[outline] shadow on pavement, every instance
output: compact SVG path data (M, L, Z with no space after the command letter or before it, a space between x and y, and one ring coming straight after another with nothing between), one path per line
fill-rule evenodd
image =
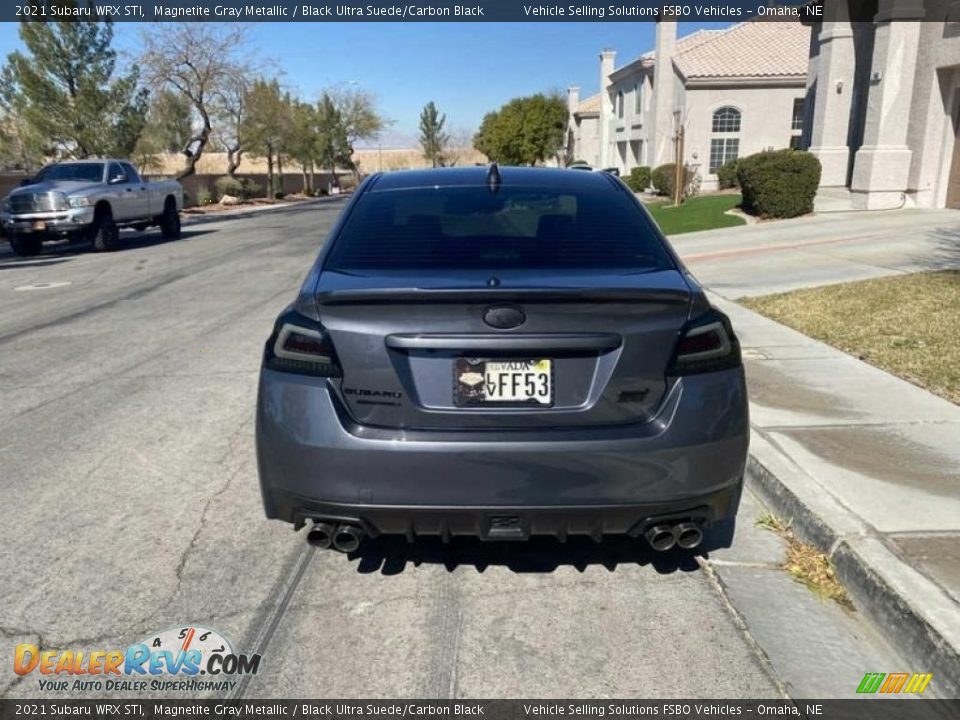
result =
M46 257L20 258L15 256L7 257L0 256L0 270L32 267L39 268L57 265L69 261L69 257Z
M121 235L119 247L114 252L122 252L151 247L163 244L169 244L174 245L204 235L218 232L217 230L209 229L184 229L181 234L180 238L173 240L166 240L161 234L157 233L146 232L129 236Z
M19 257L14 255L6 238L0 238L0 268L29 267L39 267L56 264L83 254L96 254L91 245L85 242L55 241L44 243L41 254L29 257ZM174 244L219 231L211 229L185 229L178 240L167 240L157 232L145 232L133 234L121 232L119 245L115 251L101 254L107 255L146 248L169 243Z
M384 575L395 575L422 565L443 565L449 573L461 566L472 566L481 573L491 566L505 567L516 573L551 573L563 566L570 566L583 573L590 565L600 565L613 572L621 565L651 566L658 574L698 571L697 557L708 557L709 550L730 546L733 526L718 526L715 530L706 532L703 544L694 552L675 550L667 552L654 552L644 539L625 536L606 536L600 544L586 537L572 537L564 544L553 538L537 537L518 542L483 541L472 538L453 538L447 545L438 538L419 538L410 544L403 536L383 536L365 541L357 551L348 555L350 561L356 562L356 571L361 574L380 573Z
M940 227L929 232L928 237L935 241L934 252L912 257L912 259L921 269L934 271L960 268L960 227Z

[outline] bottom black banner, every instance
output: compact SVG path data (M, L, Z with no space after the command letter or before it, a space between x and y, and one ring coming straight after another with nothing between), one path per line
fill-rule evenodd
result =
M538 720L602 718L615 720L651 717L690 720L729 718L789 717L831 720L960 720L960 700L870 698L850 700L468 700L446 701L390 700L136 700L0 700L0 720L53 717L128 718L200 717L221 718L322 718L326 720L345 718L482 718L505 719L531 718Z

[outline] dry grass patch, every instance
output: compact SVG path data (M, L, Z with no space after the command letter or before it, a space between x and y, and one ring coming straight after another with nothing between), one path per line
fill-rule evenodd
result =
M812 337L825 342L960 405L960 270L950 270L895 276L739 300L741 304Z
M854 610L854 606L844 588L837 579L833 566L828 557L812 545L799 540L788 523L775 516L768 514L756 521L758 526L774 532L784 540L787 545L787 555L780 567L788 572L796 581L804 585L824 600L832 600L848 610Z

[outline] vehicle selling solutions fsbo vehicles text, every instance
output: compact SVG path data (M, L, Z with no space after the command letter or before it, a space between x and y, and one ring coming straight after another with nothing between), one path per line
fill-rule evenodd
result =
M546 5L524 4L523 8L525 16L538 17L590 17L594 18L617 17L656 17L662 9L658 7L627 4L595 5ZM726 7L707 5L678 5L669 7L677 17L718 18L736 18L743 17L743 10L738 7Z

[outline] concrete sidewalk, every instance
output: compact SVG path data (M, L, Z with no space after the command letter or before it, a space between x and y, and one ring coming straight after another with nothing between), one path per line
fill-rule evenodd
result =
M911 664L910 668L873 669L879 671L933 672L938 696L960 697L960 407L832 348L714 295L711 299L731 317L742 343L751 401L752 440L749 481L763 500L780 516L792 520L797 534L828 552L859 610L870 617Z
M672 236L669 240L696 276L712 290L728 298L783 292L798 288L859 280L898 274L960 267L960 210L903 210L893 211L841 213L809 216Z

